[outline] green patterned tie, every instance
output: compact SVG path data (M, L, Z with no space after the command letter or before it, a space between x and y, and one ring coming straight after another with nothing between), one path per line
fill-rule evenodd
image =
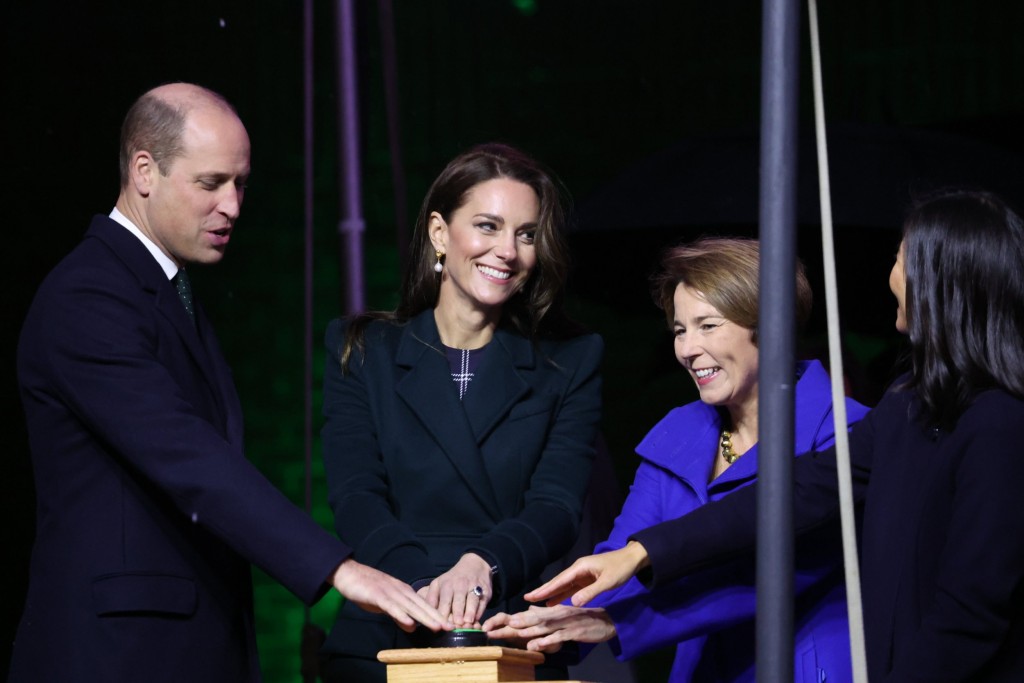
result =
M194 326L195 324L195 318L191 285L186 271L182 267L172 279L175 285L180 299Z

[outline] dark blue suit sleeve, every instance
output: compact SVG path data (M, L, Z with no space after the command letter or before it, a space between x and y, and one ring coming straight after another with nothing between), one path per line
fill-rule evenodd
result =
M326 591L325 581L349 551L295 506L243 457L241 443L228 442L224 429L214 425L209 418L210 388L203 383L216 383L218 378L205 376L189 357L174 325L153 302L174 295L172 287L151 292L139 287L122 268L92 265L42 288L27 324L20 351L20 374L36 459L41 500L69 499L47 488L79 482L85 485L77 501L97 508L113 502L100 500L101 490L88 491L90 475L107 477L112 464L149 483L161 500L169 500L184 519L209 531L243 558L253 562L309 604ZM236 401L224 361L218 357L211 360Z

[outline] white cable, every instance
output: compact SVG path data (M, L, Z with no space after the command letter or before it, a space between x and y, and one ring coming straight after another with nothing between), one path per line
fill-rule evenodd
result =
M835 435L835 445L838 477L851 655L854 683L867 683L867 677L860 580L853 502L850 461L837 295L832 216L825 124L816 0L808 0L819 184L829 353Z

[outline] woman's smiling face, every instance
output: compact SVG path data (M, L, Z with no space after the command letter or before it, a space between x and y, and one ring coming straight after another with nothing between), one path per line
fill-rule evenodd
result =
M758 390L758 350L753 341L752 331L727 319L698 292L684 284L678 284L673 299L673 326L675 354L678 360L689 372L700 392L700 398L705 403L730 409L740 409L756 405Z
M534 236L539 218L539 200L533 189L526 184L506 178L497 178L477 184L468 193L465 203L454 212L447 222L436 211L430 215L430 234L434 247L446 254L439 299L446 304L467 305L474 310L491 311L504 305L526 282L536 264Z

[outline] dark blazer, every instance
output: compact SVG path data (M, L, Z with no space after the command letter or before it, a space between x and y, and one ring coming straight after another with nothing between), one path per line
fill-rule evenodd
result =
M1024 486L1024 460L1019 443L1019 430L1024 421L1024 402L995 389L980 394L951 431L924 428L916 418L920 407L911 391L890 389L877 408L853 429L850 442L856 497L864 502L861 564L868 671L871 682L1024 682L1024 507L1020 500ZM735 494L684 517L633 535L650 553L653 585L663 583L752 544L755 513L753 488ZM837 515L835 453L831 450L798 459L794 464L796 525L803 532Z
M243 456L241 410L228 369L203 310L197 306L195 328L160 266L135 236L105 216L96 216L84 240L50 274L39 289L23 327L18 352L18 376L28 424L38 501L37 527L26 606L16 637L10 681L47 681L258 681L249 562L254 562L309 604L327 590L324 581L349 551L278 492Z
M329 495L339 537L354 549L356 558L410 583L431 579L450 569L465 552L476 552L499 567L490 609L520 610L524 589L535 584L545 566L563 555L575 541L592 461L601 405L599 367L604 345L597 335L583 335L569 340L532 342L512 332L500 329L485 350L464 400L460 402L431 310L401 326L381 321L371 323L365 332L365 353L354 353L347 374L342 373L339 357L344 340L344 324L335 320L327 330L328 365L325 371L323 448ZM390 623L346 603L328 639L326 651L374 658L380 649L408 646L404 634Z

